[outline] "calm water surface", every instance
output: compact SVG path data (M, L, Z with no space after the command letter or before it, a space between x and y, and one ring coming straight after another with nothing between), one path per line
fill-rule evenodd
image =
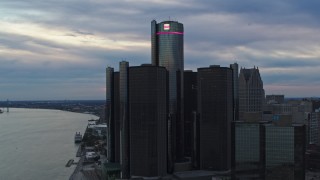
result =
M75 167L74 165L68 168L64 167L69 159L79 160L75 158L75 157L78 146L74 144L74 136L75 132L79 132L84 133L89 118L90 119L97 119L98 117L87 114L74 113L56 110L30 109L17 109L12 108L9 113L5 112L0 115L0 180L38 180L42 180L46 179L51 180L61 180L68 179Z

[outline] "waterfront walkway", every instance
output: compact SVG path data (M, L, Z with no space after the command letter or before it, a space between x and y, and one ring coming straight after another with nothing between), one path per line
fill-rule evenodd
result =
M94 147L95 146L83 147L82 148L82 144L87 144L84 140L79 146L78 151L77 149L76 157L80 157L80 158L74 171L70 177L69 180L100 180L102 179L101 162L104 162L106 158L105 157L104 155L97 151L98 155L99 153L100 161L95 160L91 159L86 159L85 155L87 151L91 152L92 151L96 151ZM88 131L88 127L87 127L84 134L84 137L87 137L89 132L90 134L91 132L92 131Z

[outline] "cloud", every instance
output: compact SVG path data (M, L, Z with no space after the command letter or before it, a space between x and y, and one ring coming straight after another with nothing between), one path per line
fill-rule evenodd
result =
M47 90L41 92L43 99L47 96L56 99L67 97L78 99L89 98L104 99L104 90L105 66L112 66L117 70L119 61L126 59L132 65L138 65L151 62L150 29L150 20L177 20L184 24L185 34L185 69L195 69L215 64L226 66L234 62L238 62L239 66L248 67L258 66L267 92L274 92L277 88L287 92L292 96L296 94L306 96L315 91L297 87L313 84L310 88L317 88L319 84L320 50L320 25L318 20L320 16L318 9L320 2L291 0L277 1L264 1L244 0L240 2L235 0L228 1L214 0L178 0L170 1L148 0L93 0L89 1L81 0L49 0L45 1L31 0L27 1L9 0L2 0L0 4L0 79L1 85L0 99L14 98L15 96L24 97L19 90L24 88L31 93L24 94L28 100L38 97L30 92L41 89ZM53 91L54 87L59 87L59 93Z

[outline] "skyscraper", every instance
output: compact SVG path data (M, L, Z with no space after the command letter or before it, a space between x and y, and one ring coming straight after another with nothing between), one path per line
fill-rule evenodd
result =
M167 138L166 140L167 132L167 70L163 67L154 66L150 65L144 65L129 68L129 113L130 145L130 172L131 176L157 177L166 175L167 171Z
M120 100L119 79L119 72L114 72L114 76L113 74L114 80L114 88L113 86L114 94L113 102L114 106L113 110L114 116L113 115L114 121L114 127L113 125L114 131L114 140L113 138L114 144L114 162L119 163L120 161L120 150L121 152L120 145Z
M211 66L208 68L198 68L198 106L197 106L200 117L199 123L200 125L200 169L208 169L218 171L231 170L231 123L233 119L233 73L231 68L216 66Z
M114 126L114 112L113 114L114 108L114 102L113 104L114 98L114 93L113 89L114 85L114 80L113 76L114 72L114 69L110 67L107 67L106 70L106 109L105 113L106 121L108 124L108 129L107 133L108 142L107 140L108 146L108 159L110 162L114 162L114 136L115 134L113 126Z
M238 120L239 118L239 71L238 64L236 63L232 64L230 64L230 67L233 71L233 86L234 102L234 120Z
M109 162L115 162L119 163L120 161L120 118L119 120L120 115L119 108L120 110L119 85L119 72L114 72L114 68L109 67L107 68L106 69L106 118L108 125L107 138L108 136L107 144L108 142L108 151L107 155Z
M311 112L308 117L308 134L309 144L313 144L320 145L320 137L319 133L320 127L320 114L319 110L314 111L316 112Z
M264 157L263 151L264 153L264 147L262 143L264 141L261 134L263 134L262 129L263 122L248 122L235 121L231 123L235 134L234 136L235 140L235 172L237 179L263 179L264 175Z
M284 104L284 95L266 95L266 103L275 104Z
M254 67L255 68L249 69L242 68L240 69L239 82L239 119L242 119L244 113L251 113L262 112L263 109L264 95L263 83L260 76L259 69Z
M165 21L157 24L157 23L154 19L151 23L151 28L152 64L155 66L162 66L166 68L169 74L169 105L168 128L168 170L171 171L173 170L173 162L183 159L184 151L184 138L183 107L183 78L184 66L183 35L184 33L183 24L175 21Z
M125 179L130 177L129 162L129 132L128 111L128 73L129 63L125 61L121 61L123 62L120 62L119 73L119 80L120 110L120 117L119 115L120 121L120 145L121 149L120 160L122 171L121 178Z
M195 134L194 127L194 117L197 110L197 72L192 72L191 70L187 70L185 71L184 72L184 96L186 97L184 101L184 148L185 156L188 157L192 157L193 153L194 141L194 132Z
M263 126L263 130L264 142L262 142L264 147L265 173L265 180L295 179L304 180L305 178L305 169L306 135L306 126L301 124L297 124L290 126L278 126L267 124Z
M263 121L265 122L233 122L233 127L235 130L235 155L236 167L235 165L237 179L264 179L268 180L297 179L305 179L305 155L306 147L305 143L306 137L306 126L301 124L294 124L278 123L284 119L271 122Z

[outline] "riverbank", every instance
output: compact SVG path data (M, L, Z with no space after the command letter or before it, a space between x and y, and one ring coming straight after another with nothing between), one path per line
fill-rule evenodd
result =
M21 108L40 109L44 109L59 110L72 112L90 114L103 118L103 113L102 113L104 110L105 100L64 100L58 101L55 100L51 101L10 101L9 103L0 101L0 107L5 108L9 107L9 109L12 108Z
M71 175L69 179L70 180L101 180L102 178L102 166L101 168L102 163L106 161L106 141L105 136L99 136L95 131L95 130L94 126L87 126L81 144L78 149L76 155L77 157L81 157L74 171Z

